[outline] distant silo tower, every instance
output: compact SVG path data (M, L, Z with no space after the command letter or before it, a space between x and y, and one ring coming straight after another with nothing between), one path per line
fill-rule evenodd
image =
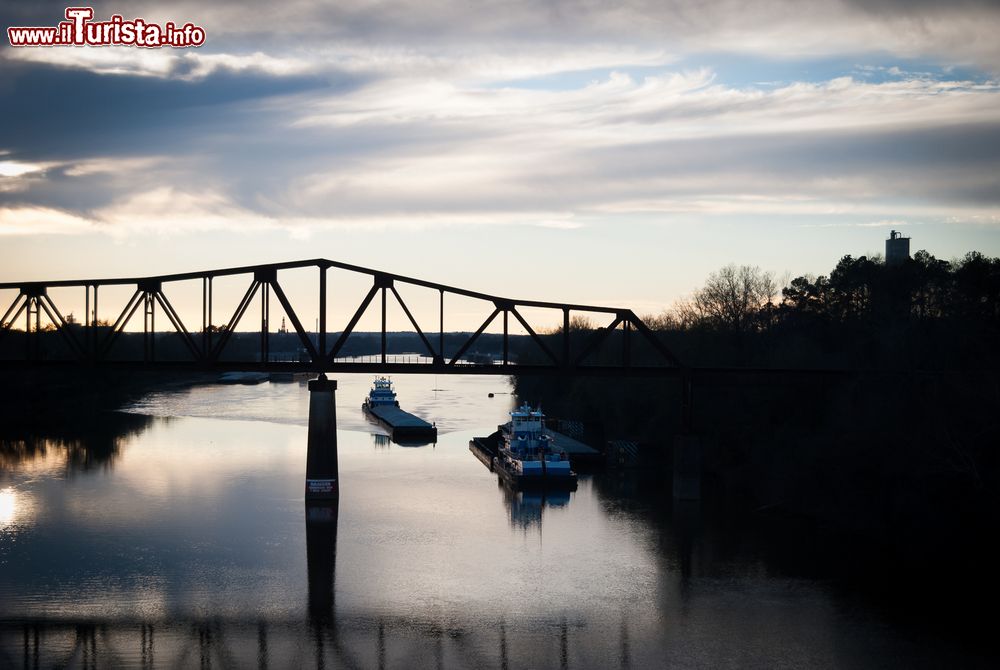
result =
M902 233L892 230L890 234L890 238L885 241L885 255L886 265L891 266L901 265L910 258L910 254L909 250L910 244L910 238L902 236Z

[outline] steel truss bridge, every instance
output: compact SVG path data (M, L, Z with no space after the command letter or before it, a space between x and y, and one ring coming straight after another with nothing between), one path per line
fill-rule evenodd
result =
M570 374L648 376L671 376L680 373L684 367L652 330L631 309L506 298L325 259L299 261L136 278L42 281L0 283L0 289L18 291L0 319L0 340L21 336L25 344L0 362L0 368L78 365L125 367L292 372L354 372L494 374ZM370 287L343 328L331 331L327 313L328 273L332 269L372 278ZM460 344L445 348L445 321L450 296L479 301L492 311L474 333L463 333ZM282 286L282 272L314 268L318 291L318 331L307 332L299 315L308 307L302 300L291 299ZM419 361L400 361L388 353L387 309L393 301L401 308L423 348ZM373 302L381 302L380 351L367 361L344 355L346 343ZM275 299L292 325L300 351L299 361L274 361L269 353L273 332L270 315ZM397 289L401 284L438 292L437 329L422 327ZM213 326L218 312L212 284L221 277L246 277L246 293L221 327ZM259 350L250 360L235 359L228 347L256 301L260 305ZM167 295L173 285L194 280L201 283L201 324L185 323ZM498 320L502 321L502 357L493 364L469 361L467 355L485 331ZM65 317L50 293L51 289L82 289L85 293L85 319L81 325ZM113 322L98 321L100 290L107 287L127 287L131 294ZM157 357L157 317L162 315L184 345L185 359ZM116 344L141 309L143 356L125 360L116 352ZM532 363L512 355L510 325L517 322L534 344ZM555 334L541 334L521 312L528 309L549 311L562 326ZM57 331L64 342L64 355L55 358L38 346L45 329ZM611 322L597 329L575 329L573 315L605 315ZM632 350L642 347L641 364ZM43 330L42 315L49 321Z

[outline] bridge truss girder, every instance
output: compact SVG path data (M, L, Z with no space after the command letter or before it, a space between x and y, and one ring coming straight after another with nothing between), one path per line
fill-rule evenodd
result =
M57 362L115 366L140 365L158 367L246 370L416 372L489 374L560 373L584 371L593 374L674 374L681 368L679 361L650 328L630 309L505 298L324 259L310 260L138 278L12 283L0 283L0 289L18 289L18 294L0 319L0 339L15 331L17 319L26 314L24 358L0 361L0 365L11 367L57 364L39 355L38 340L42 312L65 340L71 359ZM372 284L341 331L329 331L327 308L327 273L331 268L372 277ZM445 297L450 295L482 301L493 307L488 317L448 356L445 346ZM279 271L314 267L318 273L318 331L314 337L304 328L298 311L279 280ZM387 308L391 300L398 305L417 335L430 363L395 363L388 358ZM342 360L343 349L363 316L377 299L381 308L380 350L375 363ZM270 361L270 312L273 297L287 316L304 355L296 363ZM255 299L260 299L260 356L255 360L226 360L222 356ZM422 327L396 286L400 284L435 290L439 293L438 341L435 346L426 327ZM213 283L218 277L248 275L248 286L232 314L221 328L213 327ZM165 292L163 285L201 279L201 330L186 325ZM497 318L503 320L502 358L497 365L470 365L462 359ZM86 314L81 337L59 310L48 292L53 288L82 287L86 292ZM141 361L120 361L111 356L117 341L142 306L143 314L143 355ZM173 332L181 339L191 359L183 361L157 359L155 321L158 312L165 316ZM135 289L111 326L98 325L98 289L109 286L124 286ZM510 359L510 330L511 316L522 327L542 355L543 364L523 365ZM587 341L576 351L572 350L572 313L608 314L611 324L586 333ZM562 317L561 334L540 335L520 311L529 307L559 311ZM619 362L610 365L594 356L618 329L622 348ZM656 359L636 367L632 360L632 340L644 341Z

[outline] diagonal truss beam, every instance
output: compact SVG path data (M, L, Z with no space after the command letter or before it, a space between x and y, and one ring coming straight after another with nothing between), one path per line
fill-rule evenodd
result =
M41 306L46 313L50 320L66 341L71 350L81 359L87 358L85 352L73 332L69 329L68 324L51 299L47 294L42 294L38 299Z
M140 289L136 289L111 328L111 330L100 344L99 351L99 358L107 355L110 351L115 341L120 333L131 319L142 300L143 293Z
M280 286L276 279L269 282L284 311L290 320L299 338L301 343L308 353L311 361L315 362L320 360L319 354L303 327L289 300Z
M438 354L434 350L428 339L420 328L418 324L400 295L394 285L389 287L401 307L413 326L418 335L427 349L430 356L433 358Z
M602 329L598 329L591 337L584 349L575 361L574 366L579 366L600 344L604 342L623 320L623 315L619 314L611 324L607 327Z
M0 337L7 333L11 332L14 328L3 328L3 324L8 324L13 325L22 312L26 308L27 302L21 304L21 300L25 297L23 293L17 295L12 303L4 314L3 318L0 318ZM9 317L14 310L20 303L20 306L10 319Z
M459 360L485 330L501 311L501 307L495 307L494 311L491 314L478 329L463 345L448 364L453 366Z
M331 351L326 356L327 361L332 363L346 342L358 322L365 312L378 291L379 287L376 282L365 297L345 329L341 334Z
M190 351L195 360L201 360L204 354L202 349L197 345L164 293L161 291L154 293L156 300L160 305L178 335L183 341Z
M676 367L683 367L680 362L673 354L660 340L654 332L640 319L631 311L628 313L630 323L653 347L656 351L662 355L667 362Z
M226 331L222 335L214 350L210 354L212 361L218 360L218 359L230 339L235 328L239 323L253 299L260 286L261 282L253 280L226 327Z
M537 334L523 317L517 310L516 308L511 308L511 312L536 343L553 362L555 365L560 366L560 361L546 345L539 335Z

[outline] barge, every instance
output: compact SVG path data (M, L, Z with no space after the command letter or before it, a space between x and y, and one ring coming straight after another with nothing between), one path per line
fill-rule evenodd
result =
M377 377L374 381L373 386L362 405L362 410L370 417L385 427L389 432L392 440L398 442L436 442L437 434L436 425L432 424L401 409L391 382L387 377Z

